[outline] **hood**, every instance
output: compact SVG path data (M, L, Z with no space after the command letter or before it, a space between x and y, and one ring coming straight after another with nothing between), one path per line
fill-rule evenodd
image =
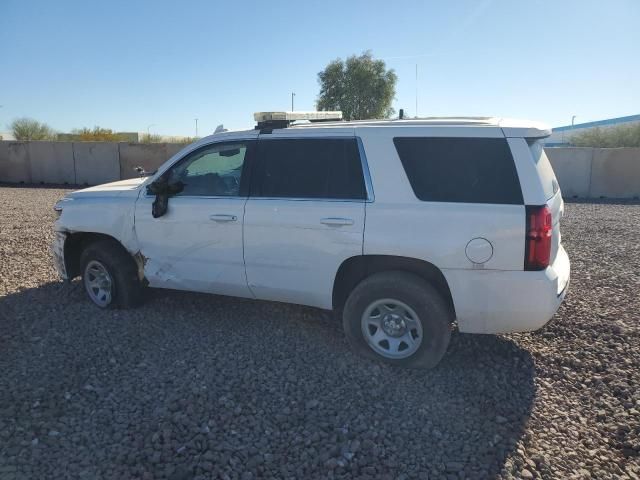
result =
M99 185L72 192L67 197L77 198L87 196L109 196L120 195L129 192L135 192L138 188L147 178L135 178L118 181Z

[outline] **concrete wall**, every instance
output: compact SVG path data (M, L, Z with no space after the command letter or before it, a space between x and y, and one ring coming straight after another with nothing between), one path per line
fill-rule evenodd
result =
M640 148L616 148L614 149L595 149L592 164L592 177L590 193L589 197L629 198L640 197Z
M109 142L78 142L73 144L73 150L76 161L76 182L79 184L87 184L92 185L120 180L120 169L118 149L118 144Z
M147 144L104 142L32 142L0 141L0 182L15 183L36 183L93 185L135 177L134 167L140 165L148 171L156 170L159 166L184 147L184 144Z
M566 198L577 197L585 198L589 196L591 177L591 170L593 154L593 148L547 148L545 151L552 165L563 194Z
M4 181L13 183L20 182L31 182L31 171L28 150L28 142L0 142L5 145L0 148L0 181Z
M120 173L122 179L137 177L134 167L141 166L148 172L154 171L168 159L184 147L184 145L180 144L153 143L149 144L135 143L119 143Z
M597 198L640 198L640 148L587 148L559 147L545 149L555 172L564 197Z
M181 144L152 144L93 142L28 142L0 141L0 182L21 183L87 184L93 185L137 176L133 167L140 165L148 171L153 171L185 146ZM640 148L601 149L587 148L561 148L546 148L546 151L565 197L596 198L629 198L640 197Z
M74 159L73 144L66 142L30 142L28 145L28 151L30 163L31 182L36 183L49 183L62 184L66 183L73 184L77 183Z

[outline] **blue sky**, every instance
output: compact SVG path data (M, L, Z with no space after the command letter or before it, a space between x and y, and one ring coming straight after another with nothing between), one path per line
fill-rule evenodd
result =
M199 119L199 135L211 133L220 122L228 128L252 127L254 111L290 109L291 91L296 92L296 110L313 110L318 92L317 73L331 60L369 50L395 70L399 78L394 106L414 116L417 85L419 115L494 115L537 119L555 126L568 124L576 114L576 123L640 113L640 0L573 0L363 1L355 0L228 2L100 1L56 1L0 0L0 132L16 117L27 116L46 122L59 131L97 125L121 131L144 131L152 123L151 132L169 135L194 135L194 117ZM418 84L414 74L418 64Z

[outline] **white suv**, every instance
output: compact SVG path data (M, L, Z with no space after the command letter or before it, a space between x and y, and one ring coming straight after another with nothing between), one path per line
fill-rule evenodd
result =
M59 216L53 248L59 273L66 280L81 275L88 296L98 307L127 307L139 302L144 285L301 304L340 312L348 341L359 351L395 364L427 368L436 365L445 353L454 320L462 333L504 333L539 329L554 315L568 290L570 262L561 242L559 223L564 207L559 188L540 140L550 134L548 127L533 122L488 118L435 119L291 124L287 121L261 121L255 130L217 133L184 148L149 177L117 182L73 192L55 205Z

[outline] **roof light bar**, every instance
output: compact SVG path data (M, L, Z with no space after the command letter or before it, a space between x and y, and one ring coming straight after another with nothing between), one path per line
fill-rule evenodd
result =
M254 113L254 120L259 123L272 122L291 122L301 120L307 120L311 122L332 121L338 121L342 120L343 116L341 111L289 111L274 111L270 112L258 112Z

